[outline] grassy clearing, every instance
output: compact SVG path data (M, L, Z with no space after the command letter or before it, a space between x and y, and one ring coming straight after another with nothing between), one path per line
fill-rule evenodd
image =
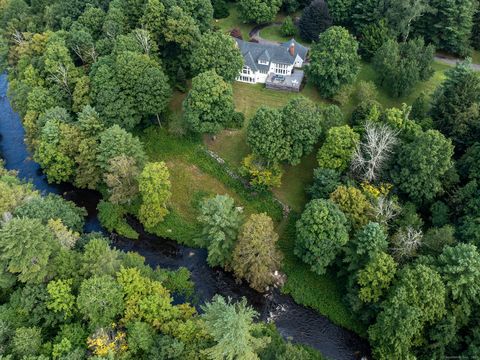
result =
M343 299L344 289L336 276L331 272L321 276L310 271L309 266L303 263L299 258L294 255L295 221L299 217L292 213L285 224L279 241L279 245L284 255L283 266L283 270L287 276L287 282L281 291L292 296L296 302L312 308L320 313L325 315L333 322L357 333L362 336L366 336L366 329L353 315L348 307L344 304Z
M226 33L230 31L235 28L239 28L241 31L243 39L247 41L250 37L249 34L255 25L256 24L244 23L240 16L240 14L237 7L235 3L228 3L229 12L230 14L227 18L214 20L214 26L218 27L222 32Z
M165 161L170 171L172 186L172 197L169 205L170 213L166 218L164 222L154 229L155 233L161 236L167 236L184 244L193 245L193 240L198 234L198 225L196 221L198 204L203 197L216 194L227 194L233 197L239 205L244 207L246 214L265 212L278 222L282 218L281 208L274 200L271 194L254 194L247 190L240 181L231 178L222 166L206 154L204 146L199 139L179 138L171 136L164 128L150 127L138 135L143 143L150 161Z
M244 113L248 122L258 108L263 105L278 108L283 106L291 99L299 94L266 89L262 84L253 85L235 82L233 86L236 110ZM306 201L305 186L309 184L313 175L313 170L316 166L315 156L312 154L301 161L301 165L295 166L284 166L285 173L282 182L282 186L274 191L275 195L294 209L300 211ZM217 136L215 141L206 140L207 146L221 156L234 168L240 166L242 160L250 151L246 143L245 128L233 131L229 130L224 131ZM384 89L379 89L379 101L385 107L399 107L404 103L411 104L423 92L432 93L435 89L445 78L445 71L450 68L447 64L434 63L435 74L428 81L420 83L410 95L402 98L391 98ZM322 99L313 85L307 83L301 94L317 103L328 104L328 100ZM375 71L372 65L364 63L357 81L375 81ZM345 117L349 118L357 103L353 100L342 107Z
M260 31L260 37L267 40L279 42L285 42L291 39L292 37L290 36L284 36L281 32L281 25L277 24L273 24L266 27ZM297 29L297 35L296 33L293 37L298 38L299 38L298 31Z
M476 50L474 50L472 54L472 62L476 64L480 64L480 51Z

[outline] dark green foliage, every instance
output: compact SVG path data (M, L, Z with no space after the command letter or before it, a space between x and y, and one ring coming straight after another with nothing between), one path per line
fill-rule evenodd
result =
M221 19L225 18L229 16L229 10L227 5L226 0L212 0L213 11L213 17L216 19Z
M291 17L289 16L287 16L281 26L280 30L283 36L288 37L294 36L296 32L296 27Z
M267 23L273 21L282 4L282 0L239 0L238 4L240 13L243 20L247 22L251 22L259 24Z
M431 114L435 127L447 136L451 138L460 153L464 151L478 139L480 135L480 123L478 109L480 102L480 75L470 68L470 62L465 62L447 72L447 80L437 90L433 96Z
M104 58L99 60L92 69L91 75L91 94L96 109L109 125L117 124L130 131L141 122L141 120L153 115L157 115L165 111L168 102L171 95L171 90L167 78L158 62L157 62L146 55L127 51L120 54L114 59L110 58Z
M191 68L194 75L198 75L209 70L213 70L227 82L233 82L242 69L244 61L236 43L231 36L217 32L210 32L202 35L196 47L193 51Z
M183 103L184 115L184 120L192 131L200 133L209 133L214 134L225 128L231 121L234 113L233 96L232 86L227 82L213 70L209 70L196 76L192 81L192 88Z
M445 246L450 246L454 245L456 241L454 235L454 229L451 225L447 225L439 228L432 228L427 231L424 235L422 241L422 245L428 254L429 253L437 254L441 253Z
M445 287L439 274L425 265L417 265L403 270L389 295L388 299L382 303L381 310L374 325L369 328L369 338L373 347L374 356L380 360L389 359L399 360L413 358L412 350L422 339L423 332L426 325L440 319L445 310Z
M18 217L26 217L40 219L45 225L50 220L60 219L64 225L75 231L82 231L84 224L84 218L87 214L85 209L76 207L74 203L65 200L58 195L50 194L45 197L35 197L19 207L15 210L14 215Z
M333 23L336 25L348 26L351 21L351 17L353 10L353 5L355 1L353 0L327 0L330 15L333 19Z
M362 29L360 45L359 49L361 54L364 59L369 60L373 57L379 48L390 39L389 29L388 28L385 21L381 19L381 21L367 25Z
M395 164L391 172L391 176L394 183L401 191L405 193L413 200L420 203L424 200L431 200L439 193L444 189L442 183L443 177L452 166L453 146L450 140L446 138L440 133L434 130L429 130L416 135L411 142L404 144L396 156Z
M329 28L332 24L332 19L330 16L328 6L325 0L313 0L309 6L305 8L300 19L298 26L299 26L300 36L304 39L308 41L318 41L320 34Z
M137 164L140 168L144 165L146 158L142 143L135 137L117 125L115 125L103 131L100 135L100 143L98 147L98 154L97 158L98 164L103 171L108 171L110 160L122 155L126 155L135 159Z
M298 164L303 156L309 154L320 137L321 131L321 123L323 118L321 110L310 100L304 97L296 97L288 102L282 110L273 109L265 107L260 107L249 124L247 130L247 141L254 154L270 162L286 161L294 165Z
M139 235L127 222L124 217L127 213L125 209L120 205L116 205L105 201L101 201L97 207L99 212L98 217L101 224L110 232L115 232L124 237L131 239L138 239Z
M378 84L388 90L392 96L399 97L409 94L417 83L422 80L426 80L433 75L433 70L432 66L435 49L432 45L425 46L424 41L419 38L400 44L393 40L389 40L382 45L375 54L373 61L375 67L378 72Z
M475 0L431 0L430 5L434 11L421 18L417 26L425 38L435 44L437 48L462 56L468 55L471 49L470 43L472 34L473 20L473 16L476 10L477 4Z
M296 233L295 254L310 266L311 270L321 275L325 273L327 267L332 263L342 247L348 242L347 220L345 216L334 203L329 200L316 199L308 203L305 210L296 225Z
M360 68L358 50L358 43L348 31L341 27L331 27L321 35L319 41L312 48L310 54L311 63L307 69L307 74L319 90L321 95L328 98L333 97L342 87L355 81Z
M436 227L441 227L448 224L449 222L449 216L450 210L448 206L443 202L442 201L438 201L434 203L433 203L430 208L432 225Z
M322 168L318 168L314 170L313 180L313 184L309 187L308 192L312 199L318 199L322 198L324 199L328 199L330 195L340 184L340 173L334 170Z

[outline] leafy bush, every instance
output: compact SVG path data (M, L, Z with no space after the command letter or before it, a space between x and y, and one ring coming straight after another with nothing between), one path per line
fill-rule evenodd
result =
M126 221L123 217L128 213L122 206L113 204L102 200L98 205L97 208L99 212L98 217L102 226L110 232L115 232L124 237L131 239L138 239L139 235Z
M274 187L279 187L281 184L281 180L283 173L281 167L277 164L268 165L260 161L252 154L244 158L242 162L241 172L243 176L248 176L251 185L255 188L259 190L265 190Z

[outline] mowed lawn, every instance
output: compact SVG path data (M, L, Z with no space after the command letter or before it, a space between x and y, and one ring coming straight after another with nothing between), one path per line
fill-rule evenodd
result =
M246 118L245 127L240 130L226 130L217 135L214 141L209 137L205 137L205 141L208 147L222 157L233 167L239 167L243 158L249 154L250 150L246 142L246 127L249 120L260 106L267 106L277 108L283 107L288 101L298 95L297 93L278 91L267 89L261 84L254 85L236 82L233 85L236 110L244 113ZM305 189L311 182L313 175L313 170L316 166L315 152L305 157L298 166L284 166L285 171L280 188L274 190L274 195L297 211L302 209L307 199ZM445 72L450 66L434 62L435 73L428 81L420 83L410 95L402 98L391 98L384 89L379 89L378 101L386 108L395 107L400 107L403 103L412 104L419 95L423 92L430 94L438 87L445 78ZM300 94L307 97L318 104L328 104L332 102L323 99L313 85L308 83ZM375 81L375 71L371 64L363 63L357 81ZM357 104L352 100L341 108L347 121Z

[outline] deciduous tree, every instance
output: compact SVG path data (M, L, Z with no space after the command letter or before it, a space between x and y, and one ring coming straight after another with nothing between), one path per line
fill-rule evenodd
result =
M322 96L329 98L333 97L343 86L354 82L360 69L358 50L358 43L349 32L344 28L335 26L330 28L321 35L319 41L312 48L310 54L310 64L307 70L308 75L319 90Z
M197 219L202 225L202 234L200 240L200 244L208 248L208 256L207 260L210 266L221 266L226 267L231 263L232 255L240 226L243 218L241 208L235 207L234 200L227 195L218 195L215 197L204 200L200 210L201 214Z
M213 69L200 74L192 79L192 88L183 104L185 122L187 123L191 130L201 133L217 133L229 124L234 114L233 93L231 85L223 80Z
M139 212L140 219L147 228L153 227L164 220L164 218L168 213L166 206L171 194L171 190L170 175L167 167L164 162L158 162L154 163L147 163L140 175L138 181L139 190L142 198L142 203Z
M209 32L202 35L192 54L192 70L195 75L202 73L209 70L213 70L227 82L233 82L243 68L243 57L238 48L233 38L220 32Z
M267 215L263 213L261 214L253 214L242 227L239 233L238 241L233 252L232 267L237 277L247 280L252 288L262 292L275 281L275 271L279 269L281 255L276 248L276 244L278 237L274 230L274 225L272 219Z
M260 24L267 23L273 21L280 8L282 1L280 0L240 0L238 4L241 16L244 21L249 22L254 22Z
M348 239L347 220L345 216L335 204L328 200L316 199L307 204L306 208L296 226L296 231L295 254L310 266L311 270L320 275L326 273L326 268L335 258L343 246L347 243Z
M331 169L340 172L344 172L349 167L356 148L360 140L360 136L356 133L347 125L339 127L334 127L329 130L325 141L318 153L317 158L319 164L321 168Z

